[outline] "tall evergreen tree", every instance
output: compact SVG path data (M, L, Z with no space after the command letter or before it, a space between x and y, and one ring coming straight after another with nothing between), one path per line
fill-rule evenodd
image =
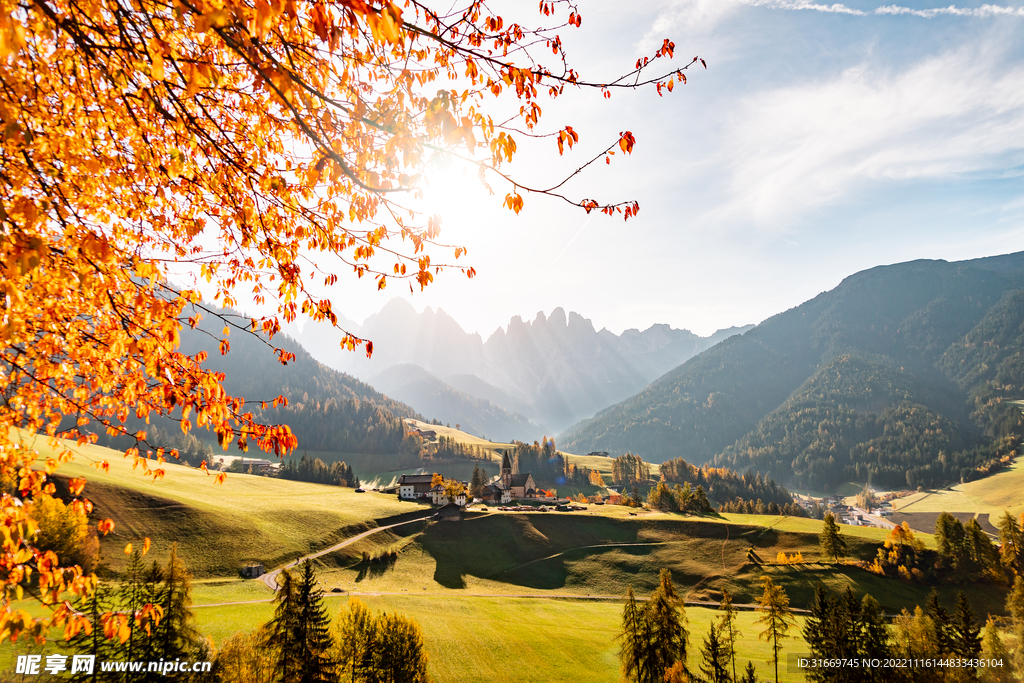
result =
M768 575L762 577L763 594L758 599L757 611L763 613L755 622L764 625L764 629L759 635L760 639L770 643L772 647L772 661L775 671L775 681L778 683L778 670L779 654L782 648L781 641L788 636L788 631L795 623L788 597L783 588L773 583Z
M934 629L935 643L940 657L952 653L952 624L949 612L940 604L937 590L933 589L926 600L926 612L931 617Z
M743 674L742 678L740 679L740 683L758 683L756 676L754 667L752 662L748 661Z
M980 626L975 622L973 612L965 595L961 590L957 596L951 626L951 652L960 659L971 660L975 659L979 656L981 649ZM969 671L973 675L973 666Z
M626 604L623 613L623 629L620 656L624 677L636 683L662 683L666 673L680 662L686 671L688 633L685 626L685 614L682 608L682 601L675 589L669 571L664 568L661 572L659 587L655 589L646 605L641 606L636 600L631 587L628 591Z
M76 654L92 655L96 661L115 659L119 645L117 639L109 639L105 636L102 624L103 615L116 609L115 598L111 589L103 584L98 584L91 594L77 609L88 617L92 627L88 633L84 630L80 631L66 642ZM96 683L100 675L99 666L95 666L92 673L77 673L70 679L84 683Z
M153 659L173 660L177 658L189 658L203 647L203 638L195 624L195 619L191 609L191 596L190 575L184 563L177 553L177 543L172 545L166 568L162 573L162 585L156 598L157 602L163 609L163 614L153 633L151 640L153 644Z
M655 646L652 652L653 668L657 675L663 677L665 671L672 667L677 661L687 662L688 633L685 626L686 620L682 600L675 589L669 570L663 568L660 573L660 582L647 604L646 610L651 624L651 633Z
M1011 629L1015 642L1012 654L1013 656L1014 670L1018 672L1024 672L1024 576L1019 574L1015 576L1012 589L1007 597L1006 608L1010 615Z
M842 536L838 525L832 513L826 513L823 521L824 523L819 536L819 543L822 554L827 557L831 557L833 562L837 561L841 558L846 556L847 548L845 540Z
M717 630L713 622L709 626L708 636L704 638L701 651L702 657L701 669L707 683L725 683L731 680L728 671L729 659L728 652L723 639L721 631Z
M979 680L982 683L1013 683L1014 679L1010 655L999 634L998 628L993 618L990 615L984 629L984 633L981 644L981 659L986 660L990 665L978 670ZM1001 666L991 666L995 662L999 662Z
M644 605L637 602L631 585L627 591L626 603L623 610L622 641L620 648L620 658L623 674L626 679L638 683L648 683L657 679L650 672L651 663L649 653L652 642L650 625Z
M265 627L265 647L273 654L275 679L281 683L292 683L297 680L301 670L301 645L298 638L299 620L299 612L296 581L286 567L280 574L274 616Z
M323 592L319 586L312 560L306 560L302 566L302 574L295 591L296 609L296 630L295 637L300 659L300 668L292 680L298 683L332 683L335 679L335 663L330 655L332 641L330 629L330 618L323 602Z
M720 623L720 631L726 646L732 669L732 679L737 681L736 674L736 668L735 645L736 639L739 634L736 618L737 614L737 610L733 604L732 597L728 590L722 589L723 596L718 609L722 612Z
M1000 553L1002 565L1010 569L1017 575L1024 573L1024 532L1015 517L1008 512L1004 512L999 522L1000 540Z
M336 636L332 654L338 663L336 680L343 683L427 683L427 658L420 629L415 622L397 614L373 615L365 605L356 598L351 598L347 607L342 608L336 627Z

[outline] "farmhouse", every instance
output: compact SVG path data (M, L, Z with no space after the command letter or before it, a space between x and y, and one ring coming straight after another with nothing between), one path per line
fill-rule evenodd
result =
M484 486L483 491L481 495L481 499L486 502L492 502L502 504L510 503L512 498L511 489L498 480Z
M251 471L254 474L269 474L277 471L277 466L269 460L259 459L240 458L243 473Z
M404 499L416 499L430 497L430 493L432 486L433 474L420 474L410 475L406 474L401 476L399 480L399 498Z
M441 485L436 485L430 489L429 494L434 505L446 506L451 502L444 492L444 487ZM469 486L463 483L464 491L460 494L456 496L454 501L457 506L465 506L467 498L465 490Z

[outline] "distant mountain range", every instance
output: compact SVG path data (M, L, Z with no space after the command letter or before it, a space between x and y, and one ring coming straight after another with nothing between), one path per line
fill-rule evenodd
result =
M350 332L374 341L373 358L339 349L340 334L325 326L307 325L301 332L293 326L287 330L316 358L327 365L360 378L425 415L496 440L535 439L557 431L640 390L657 377L718 342L751 328L730 328L705 337L659 324L642 331L631 329L617 335L605 329L596 330L590 320L556 307L549 317L540 312L531 323L514 316L506 328L498 328L485 342L478 334L465 332L444 310L427 308L419 314L406 300L394 299L360 325L344 319L339 323Z
M633 452L654 463L681 456L696 464L711 462L740 470L751 468L789 485L825 491L851 479L896 486L927 486L976 477L1016 456L1024 429L1022 415L1008 401L1024 397L1024 254L1020 253L953 263L922 260L870 269L846 278L837 288L767 320L741 336L734 336L671 370L635 395L569 428L557 438L559 447L570 452Z

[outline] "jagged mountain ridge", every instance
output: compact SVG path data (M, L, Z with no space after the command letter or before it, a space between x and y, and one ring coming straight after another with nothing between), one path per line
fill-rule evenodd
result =
M417 366L453 389L492 403L511 414L519 413L550 434L635 392L666 371L721 340L750 328L732 328L704 337L665 325L655 325L643 331L632 329L617 335L605 329L597 331L590 320L557 307L547 316L539 312L532 322L515 315L506 328L498 328L485 342L478 333L467 333L444 310L427 307L419 314L406 300L392 299L379 313L369 316L360 327L346 320L345 329L375 342L373 359L343 351L336 346L341 334L324 326L288 330L323 363L367 381L397 365ZM427 415L434 414L429 406L412 403L413 407Z

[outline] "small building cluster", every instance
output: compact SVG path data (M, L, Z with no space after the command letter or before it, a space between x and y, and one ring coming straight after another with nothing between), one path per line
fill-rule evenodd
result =
M502 462L501 473L490 482L483 487L480 497L484 502L501 505L505 505L516 499L545 498L546 492L538 487L531 473L514 473L509 455L505 452ZM429 500L432 504L441 506L438 515L451 517L450 509L464 507L467 502L467 493L460 494L452 502L445 493L443 485L434 484L435 474L407 474L401 476L398 482L398 498L406 500ZM468 491L469 485L463 481L464 490Z

